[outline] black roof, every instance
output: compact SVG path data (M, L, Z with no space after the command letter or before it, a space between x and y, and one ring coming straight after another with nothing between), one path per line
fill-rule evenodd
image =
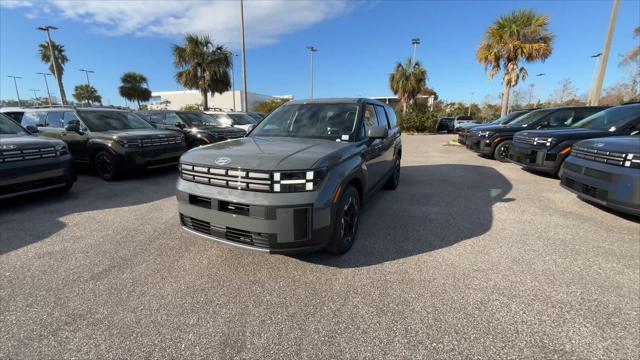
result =
M303 104L309 104L313 103L324 104L337 103L356 104L360 104L364 102L368 102L377 104L385 106L389 106L384 103L374 99L366 98L344 98L329 98L309 99L293 100L288 102L282 105Z

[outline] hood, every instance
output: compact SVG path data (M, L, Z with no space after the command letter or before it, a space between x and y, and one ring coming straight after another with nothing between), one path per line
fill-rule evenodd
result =
M597 138L581 141L574 146L578 147L602 151L624 153L640 153L640 136L614 136L603 138Z
M92 132L92 135L97 138L113 139L114 138L130 140L163 138L166 137L177 137L182 135L175 131L168 130L154 129L131 129L129 130L113 130L98 132Z
M212 144L192 149L181 157L181 162L209 166L214 166L255 170L301 170L313 168L315 164L340 159L348 148L355 146L354 143L317 139L281 137L246 137ZM220 158L226 158L226 163L222 165L216 165L216 160Z
M518 136L529 138L541 137L548 138L552 137L561 141L575 139L585 139L599 137L611 136L613 134L605 130L596 130L584 128L564 128L560 129L538 130L524 130L517 133Z
M514 132L526 129L526 127L514 127L507 125L491 125L487 124L480 127L477 127L472 130L476 131L480 131L478 130L487 131L500 133L503 132Z
M60 140L31 135L0 135L0 151L13 151L24 150L55 146L60 145L64 145L64 142Z

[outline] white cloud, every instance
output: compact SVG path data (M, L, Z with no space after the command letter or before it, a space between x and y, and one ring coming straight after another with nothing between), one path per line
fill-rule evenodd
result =
M0 7L13 8L25 7L29 7L33 5L33 2L28 0L0 0Z
M50 15L40 10L40 17L57 16L90 24L103 33L110 35L123 35L179 37L189 32L210 34L216 42L223 43L233 47L238 45L240 37L240 6L238 1L162 1L144 0L122 1L89 0L85 1L63 0L48 0L53 11ZM356 4L347 0L260 0L258 1L245 1L245 36L249 46L258 46L276 42L280 36L297 31L348 12ZM2 6L11 7L28 6L34 3L27 1L12 1L0 0ZM39 8L32 6L32 10L37 12Z

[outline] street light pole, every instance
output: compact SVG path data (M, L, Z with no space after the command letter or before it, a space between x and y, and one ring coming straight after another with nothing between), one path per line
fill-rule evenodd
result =
M20 98L17 84L17 80L15 79L22 79L22 78L18 76L8 75L8 77L13 78L15 88L17 96L18 104L19 107L21 107L21 102Z
M309 50L310 54L310 83L310 98L313 99L314 97L314 68L313 63L314 57L314 53L318 51L318 49L312 46L305 47Z
M235 88L235 77L234 68L235 58L237 55L230 51L229 52L231 55L231 81L232 89L233 107L233 111L237 111L236 108Z
M592 83L590 87L588 96L587 101L587 105L591 105L593 103L593 99L594 89L596 77L598 66L599 60L602 55L602 53L599 53L589 56L594 59L594 69L592 75Z
M416 55L417 45L421 44L420 43L420 38L412 38L413 52L412 60L412 64L415 64L416 62Z
M600 60L600 68L596 80L592 97L592 105L598 105L599 103L606 68L611 45L618 9L619 4L619 0L614 0L607 35L605 41L602 57Z
M248 111L247 89L246 76L246 65L245 44L244 21L244 5L243 0L240 0L240 6L241 28L241 49L242 57L241 55L242 67L243 93L242 96L242 111Z
M40 90L38 89L29 89L29 91L33 91L34 95L34 103L37 107L38 103L37 101L38 97L36 92Z
M468 116L470 116L471 110L472 101L474 93L472 92L471 91L470 103L469 101L468 112Z
M50 106L53 106L52 98L50 92L48 85L47 76L51 76L52 75L48 73L38 72L37 74L43 75L47 92L49 103Z
M90 86L91 86L89 78L89 73L93 73L96 71L84 69L79 69L79 71L84 72L86 76L87 81L87 85Z
M53 49L52 40L50 34L50 30L56 30L59 28L52 26L45 26L40 27L36 28L47 33L48 42L52 65L56 79L57 80L60 94L62 105L67 105L66 95L63 88L59 70L57 64L56 57Z

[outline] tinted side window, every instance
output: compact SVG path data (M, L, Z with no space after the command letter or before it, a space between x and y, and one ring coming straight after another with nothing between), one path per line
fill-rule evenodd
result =
M79 119L77 115L73 112L64 112L63 120L63 126L65 126L71 121L78 121L79 123Z
M379 126L390 128L388 119L384 109L382 106L376 105L375 107L378 119Z
M178 117L175 113L166 113L165 124L170 125L175 125L181 123L180 119Z
M24 113L22 112L5 112L4 114L10 117L16 121L16 122L20 123Z
M374 106L366 103L363 116L363 133L364 131L363 137L367 137L368 130L371 126L375 126L378 125L378 121L376 112L375 111Z
M41 126L41 127L45 126L45 123L46 113L41 111L26 111L23 116L21 123L24 127L29 126Z
M165 124L165 114L163 113L152 113L148 114L145 115L147 115L146 120L150 121L151 123L158 124ZM175 121L174 123L171 124L175 124ZM176 115L174 114L173 114L174 116Z
M398 127L397 123L397 119L395 113L393 109L389 107L385 108L388 118L389 124L391 128L396 128Z
M575 109L565 109L563 110L559 110L554 112L548 117L544 123L546 126L553 127L564 127L569 126L575 122Z
M602 108L586 108L580 110L576 112L576 119L574 123L579 120L581 120L594 114L604 110L606 110Z
M46 121L46 126L52 128L63 128L63 112L55 111L54 112L50 112L47 114Z

